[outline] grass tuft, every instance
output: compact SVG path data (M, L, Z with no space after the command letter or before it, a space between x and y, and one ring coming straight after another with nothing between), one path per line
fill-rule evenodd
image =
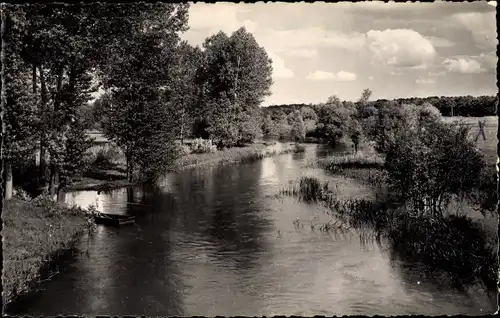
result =
M337 172L339 168L383 168L385 160L381 155L374 153L360 151L356 154L347 154L336 156L334 156L319 160L319 166L326 170L333 172Z

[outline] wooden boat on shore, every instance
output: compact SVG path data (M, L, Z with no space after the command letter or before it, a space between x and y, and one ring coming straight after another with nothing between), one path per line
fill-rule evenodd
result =
M122 215L110 214L103 213L99 213L94 215L94 220L96 224L100 224L116 226L135 223L135 217L133 216Z

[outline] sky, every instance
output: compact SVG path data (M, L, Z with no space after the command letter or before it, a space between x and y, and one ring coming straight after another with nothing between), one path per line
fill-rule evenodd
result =
M473 95L497 95L496 74L496 49L497 43L495 1L412 3L377 2L311 3L262 3L240 4L220 2L215 4L191 3L189 21L190 29L181 36L192 45L201 45L206 38L222 30L229 34L243 26L253 34L260 46L264 47L273 62L273 78L272 95L268 97L262 105L298 103L316 103L326 101L329 96L336 95L343 100L357 100L365 87L373 90L372 99L407 97Z

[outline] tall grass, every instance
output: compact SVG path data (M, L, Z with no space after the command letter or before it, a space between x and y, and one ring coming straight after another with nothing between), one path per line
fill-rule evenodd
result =
M322 201L326 200L325 196L329 193L328 186L328 182L321 183L317 178L311 177L304 177L300 179L298 187L294 185L286 189L281 190L280 193L289 195L297 197L307 202L315 202Z
M320 167L324 169L332 172L336 172L340 168L382 168L384 165L384 160L382 156L378 154L374 153L363 152L359 152L356 154L347 154L329 157L318 161Z
M290 146L282 150L266 150L264 144L253 144L245 147L239 147L229 148L214 152L207 153L191 154L179 158L176 162L176 171L181 170L204 167L215 165L220 165L236 163L250 163L258 161L268 157L284 154L305 151L300 147L294 146Z
M95 167L111 169L120 164L124 163L125 159L121 149L114 145L110 143L104 143L106 144L94 146L89 150L91 158L91 166L95 168Z
M41 196L29 202L16 199L7 200L4 205L2 234L3 238L3 271L2 275L3 289L3 300L4 304L8 303L20 296L32 290L44 277L43 269L46 264L55 260L63 251L71 248L78 238L80 233L85 230L88 221L85 210L77 208L67 208L56 203L45 196Z

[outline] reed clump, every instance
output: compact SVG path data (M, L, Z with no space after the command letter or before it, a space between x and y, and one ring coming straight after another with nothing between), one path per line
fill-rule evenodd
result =
M412 208L387 200L372 201L358 198L345 199L339 199L334 192L328 189L328 183L324 183L313 177L305 177L300 180L299 187L282 191L282 193L294 196L307 202L317 202L329 208L334 219L325 224L311 224L311 230L318 228L325 232L340 228L370 229L373 233L372 238L379 240L381 236L387 238L391 249L399 256L409 261L420 262L431 272L444 272L456 282L463 284L474 284L479 282L489 290L494 290L496 286L498 262L495 243L489 239L487 233L475 222L468 217L452 215L444 216L434 216L416 211ZM300 222L298 220L293 223L297 226Z
M385 162L383 157L379 154L370 152L365 152L361 151L355 154L347 154L329 157L318 161L320 167L328 171L337 172L339 168L356 168L360 169L375 168L383 168Z

